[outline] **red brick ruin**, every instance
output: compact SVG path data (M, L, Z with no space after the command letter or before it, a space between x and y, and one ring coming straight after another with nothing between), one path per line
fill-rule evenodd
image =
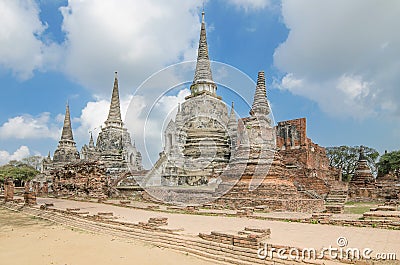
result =
M5 202L13 201L14 197L14 190L15 186L12 179L10 178L6 178L4 182L4 198Z
M28 181L25 183L24 190L24 201L26 205L36 205L36 196L39 184L38 182L34 182Z
M384 201L388 202L393 201L398 201L400 198L400 180L398 172L394 172L387 174L383 176L379 176L375 179L367 162L364 152L363 147L361 147L360 154L356 169L354 174L349 184L349 190L348 192L349 200L354 201Z

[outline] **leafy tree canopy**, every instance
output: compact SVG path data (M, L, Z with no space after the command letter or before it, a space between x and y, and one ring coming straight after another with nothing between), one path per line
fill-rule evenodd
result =
M380 157L378 164L378 169L379 167L378 174L380 175L389 174L387 173L393 172L400 169L400 149L399 151L395 151L387 153L386 153Z
M10 161L7 165L0 166L0 181L4 182L4 179L9 177L12 178L16 180L22 180L24 181L33 179L36 175L40 173L40 172L33 167L19 161L18 161L12 160L14 161Z
M342 177L344 181L349 181L354 173L356 168L360 153L361 146L352 146L354 147L346 146L340 146L336 147L327 147L326 149L327 155L330 161L330 166L337 168L342 170ZM363 146L364 150L364 154L369 166L371 169L373 174L376 176L377 172L377 168L376 161L379 156L379 154L375 149L368 147Z
M41 168L41 163L44 157L36 155L34 156L30 156L22 159L21 162L30 166L36 169L36 170L40 170Z

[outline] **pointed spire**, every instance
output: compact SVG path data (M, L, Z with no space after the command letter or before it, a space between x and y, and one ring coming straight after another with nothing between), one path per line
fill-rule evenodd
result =
M229 116L228 125L228 129L231 130L236 130L237 128L237 119L236 114L234 108L234 102L232 102L230 115Z
M258 74L256 90L255 91L254 99L250 113L251 116L257 116L261 115L265 116L269 114L270 110L266 95L266 88L264 71L260 71Z
M234 103L232 100L231 109L230 116L229 117L230 119L234 118L236 121L236 116L234 108Z
M357 161L367 160L365 154L365 150L364 146L361 145L359 151L359 160Z
M365 148L364 146L360 146L359 153L359 159L356 165L356 167L353 175L350 181L351 183L364 186L365 185L369 183L374 183L375 181L374 177L373 177L371 169L368 163L367 157L365 155L364 150L365 152Z
M197 60L196 69L194 78L193 83L196 83L200 81L204 81L213 82L212 74L210 65L207 40L206 34L205 19L205 14L203 10L202 14L202 17L201 28Z
M90 134L89 148L94 148L95 147L93 138L92 133L91 131Z
M112 93L110 108L107 120L105 121L106 126L113 125L122 126L122 121L121 117L120 104L119 94L118 81L118 76L117 72L115 72L115 76L114 85Z
M212 74L209 57L207 39L206 35L205 18L204 20L205 14L203 10L202 14L202 18L200 36L198 51L196 67L194 78L191 88L192 96L194 96L203 91L207 91L212 95L216 96L216 90L217 88L215 83L213 80Z
M73 139L73 135L71 125L71 123L69 105L67 101L65 116L64 123L62 131L61 139L55 152L54 151L53 160L55 162L69 162L77 160L79 160L79 153L76 148L76 144Z
M49 150L48 154L47 159L51 159L50 152Z
M63 128L62 131L61 140L73 141L73 135L71 125L70 113L69 106L68 102L67 101L66 108L64 122Z

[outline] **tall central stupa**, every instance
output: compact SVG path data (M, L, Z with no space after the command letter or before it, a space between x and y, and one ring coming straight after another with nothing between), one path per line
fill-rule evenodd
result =
M160 184L164 186L197 186L209 184L217 181L218 176L223 172L229 161L231 154L231 137L228 127L228 123L234 119L236 124L236 118L234 114L228 115L228 110L226 104L222 101L221 97L216 94L217 86L213 80L209 57L204 16L203 11L201 26L200 37L196 67L193 81L190 87L191 94L185 98L185 101L180 105L174 121L170 121L164 133L165 142L163 151L158 161L146 177L147 180L160 180Z

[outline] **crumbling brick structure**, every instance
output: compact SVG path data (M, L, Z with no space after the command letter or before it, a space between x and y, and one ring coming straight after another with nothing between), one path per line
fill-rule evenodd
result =
M13 180L10 178L6 178L4 182L4 196L5 202L13 201L14 195L14 190L15 186Z
M64 196L76 196L80 197L103 198L107 197L113 194L116 190L112 188L110 177L106 173L104 165L100 162L88 161L82 161L80 162L67 164L60 169L54 170L50 173L53 178L52 188L55 195Z
M358 160L354 175L353 175L349 184L349 199L353 201L372 201L377 199L376 181L372 174L370 167L368 165L367 160L365 156L363 147L361 147L360 150L359 160Z
M305 169L323 172L321 168L328 170L329 162L324 151L314 144L306 137L305 119L289 121L277 128L273 127L269 116L269 108L266 96L264 72L260 72L258 78L254 101L249 117L241 119L238 124L238 139L237 146L228 168L221 177L223 181L219 186L217 190L215 203L233 208L250 207L263 207L268 211L279 211L318 212L324 210L324 204L323 197L318 195L314 190L319 188L320 192L327 194L329 190L329 186L315 176L305 176ZM300 188L299 181L304 177L311 179L309 187L312 192ZM312 148L317 149L318 156L308 151ZM275 144L275 137L277 130L281 136ZM284 124L291 125L290 130L284 131Z
M307 137L306 122L306 117L292 120L278 122L276 129L276 136L277 148L282 158L287 171L300 190L314 192L323 197L327 195L331 189L340 189L347 190L346 186L340 182L341 178L340 170L330 167L328 158L325 149L317 144L313 143L311 139Z
M400 174L397 170L397 172L392 172L388 174L382 176L378 176L376 180L375 186L376 192L376 197L381 200L388 201L395 201L400 202Z
M39 187L39 182L31 181L26 181L24 187L24 203L27 205L36 205L36 200L37 194Z
M398 172L394 172L381 176L379 176L375 179L367 162L364 152L363 147L361 147L360 152L359 160L358 160L355 172L350 182L349 187L349 199L352 201L400 201L400 177Z
M41 187L39 193L41 196L47 196L49 191L48 187L48 183L46 182L44 182Z
M36 205L36 193L32 191L27 191L29 192L24 192L24 203L27 205Z

